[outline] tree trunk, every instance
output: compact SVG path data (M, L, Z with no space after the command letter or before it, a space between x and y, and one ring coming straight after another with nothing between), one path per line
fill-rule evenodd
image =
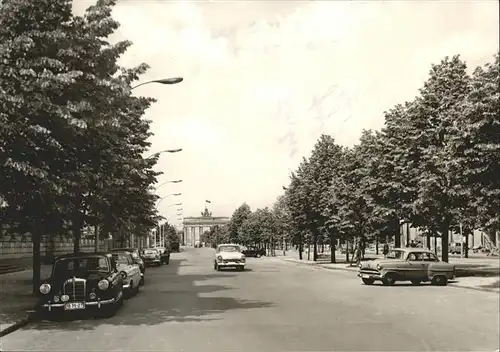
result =
M437 233L434 233L434 252L437 256L438 255L437 248Z
M350 262L349 249L350 251L349 241L347 238L345 242L346 244L346 263L349 263Z
M426 239L426 243L428 251L429 250L431 249L431 237L430 232L427 232Z
M318 257L318 246L317 244L318 240L318 236L316 232L313 237L313 242L314 240L313 247L313 261L317 261Z
M32 276L32 289L33 295L37 295L39 293L39 289L41 278L41 237L37 226L35 226L31 235L32 236L33 250L33 258L32 267L33 271Z
M334 234L330 234L330 243L331 259L330 263L336 263L336 255L335 250L336 252L336 246L335 241L336 239Z
M301 242L298 247L299 253L299 260L303 260L303 245Z
M401 227L399 223L399 219L398 218L394 220L395 229L394 230L394 247L397 248L401 248Z
M79 253L80 251L81 228L79 221L74 221L72 225L73 238L74 244L74 253Z
M307 260L310 260L311 245L309 241L308 243L307 250Z
M442 242L441 240L442 250L442 261L447 262L449 261L449 222L445 222L442 226L441 230L441 234Z
M380 254L379 253L379 239L378 234L375 238L376 244L375 242L376 255Z
M96 225L94 226L95 238L94 251L97 252L99 252L99 229L98 225Z
M465 245L463 249L464 253L464 257L466 258L470 257L468 256L469 250L469 232L467 232L465 236Z

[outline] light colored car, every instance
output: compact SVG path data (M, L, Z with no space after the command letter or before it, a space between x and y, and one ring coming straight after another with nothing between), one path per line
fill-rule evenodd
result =
M134 295L138 293L140 289L140 285L142 278L142 273L139 265L135 263L131 253L123 251L125 252L112 252L113 259L116 263L117 270L122 274L123 280L123 289L129 296Z
M382 281L383 285L390 286L399 281L410 281L415 285L429 281L434 285L447 285L448 280L454 279L455 269L454 265L439 260L435 253L429 250L421 248L405 248L403 249L393 249L388 255L388 259L370 261L361 263L358 275L366 285L370 285L377 281Z
M214 264L214 269L218 271L224 268L235 268L238 270L243 271L245 267L246 261L245 255L241 251L240 245L230 244L222 244L218 245L215 251Z
M146 266L160 266L161 264L161 256L160 252L156 249L154 248L147 248L142 251L142 258Z

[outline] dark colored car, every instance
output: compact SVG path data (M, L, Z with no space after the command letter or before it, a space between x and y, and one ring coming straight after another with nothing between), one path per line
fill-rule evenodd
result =
M266 255L266 253L265 249L261 248L253 247L247 247L241 252L247 257L254 257L258 258Z
M177 253L180 252L180 243L176 242L178 243L172 243L171 246L171 252Z
M161 264L169 264L170 256L170 251L168 248L164 247L155 247L155 249L157 249L159 251L161 260Z
M142 258L145 264L145 266L160 266L161 264L161 258L160 254L158 250L154 248L147 248L142 250Z
M141 252L139 248L116 248L111 250L111 252L130 252L134 261L134 263L138 264L141 272L141 280L140 284L144 286L145 278L144 280L145 274L145 264L142 258L141 257Z
M79 311L99 313L105 316L113 316L123 303L123 277L117 269L116 264L111 254L107 253L77 253L56 257L53 265L51 277L40 286L41 301L39 307L43 312L58 313Z

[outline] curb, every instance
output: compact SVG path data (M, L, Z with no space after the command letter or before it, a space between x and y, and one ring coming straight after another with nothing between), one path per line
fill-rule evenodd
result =
M281 258L277 258L280 259L280 260L305 266L317 267L326 270L335 270L352 272L357 271L355 268L355 270L347 268L348 267L342 268L337 268L322 266L321 264L317 263L309 263L297 261L293 259ZM477 291L485 292L500 293L498 289L485 288L481 287L474 287L457 284L453 283L449 283L449 286L452 287L463 289L467 289Z
M26 317L14 323L8 327L0 331L0 338L1 338L18 330L22 328L30 323L34 321L36 315L36 311L30 311Z

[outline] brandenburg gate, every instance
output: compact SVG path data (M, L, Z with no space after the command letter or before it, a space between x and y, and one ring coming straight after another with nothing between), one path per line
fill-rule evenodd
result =
M202 212L200 217L187 217L183 219L183 228L182 243L187 246L194 246L196 242L200 242L200 237L204 232L209 230L216 225L220 226L225 225L229 222L230 217L213 217L211 211L210 213L206 207L205 208L204 212Z

